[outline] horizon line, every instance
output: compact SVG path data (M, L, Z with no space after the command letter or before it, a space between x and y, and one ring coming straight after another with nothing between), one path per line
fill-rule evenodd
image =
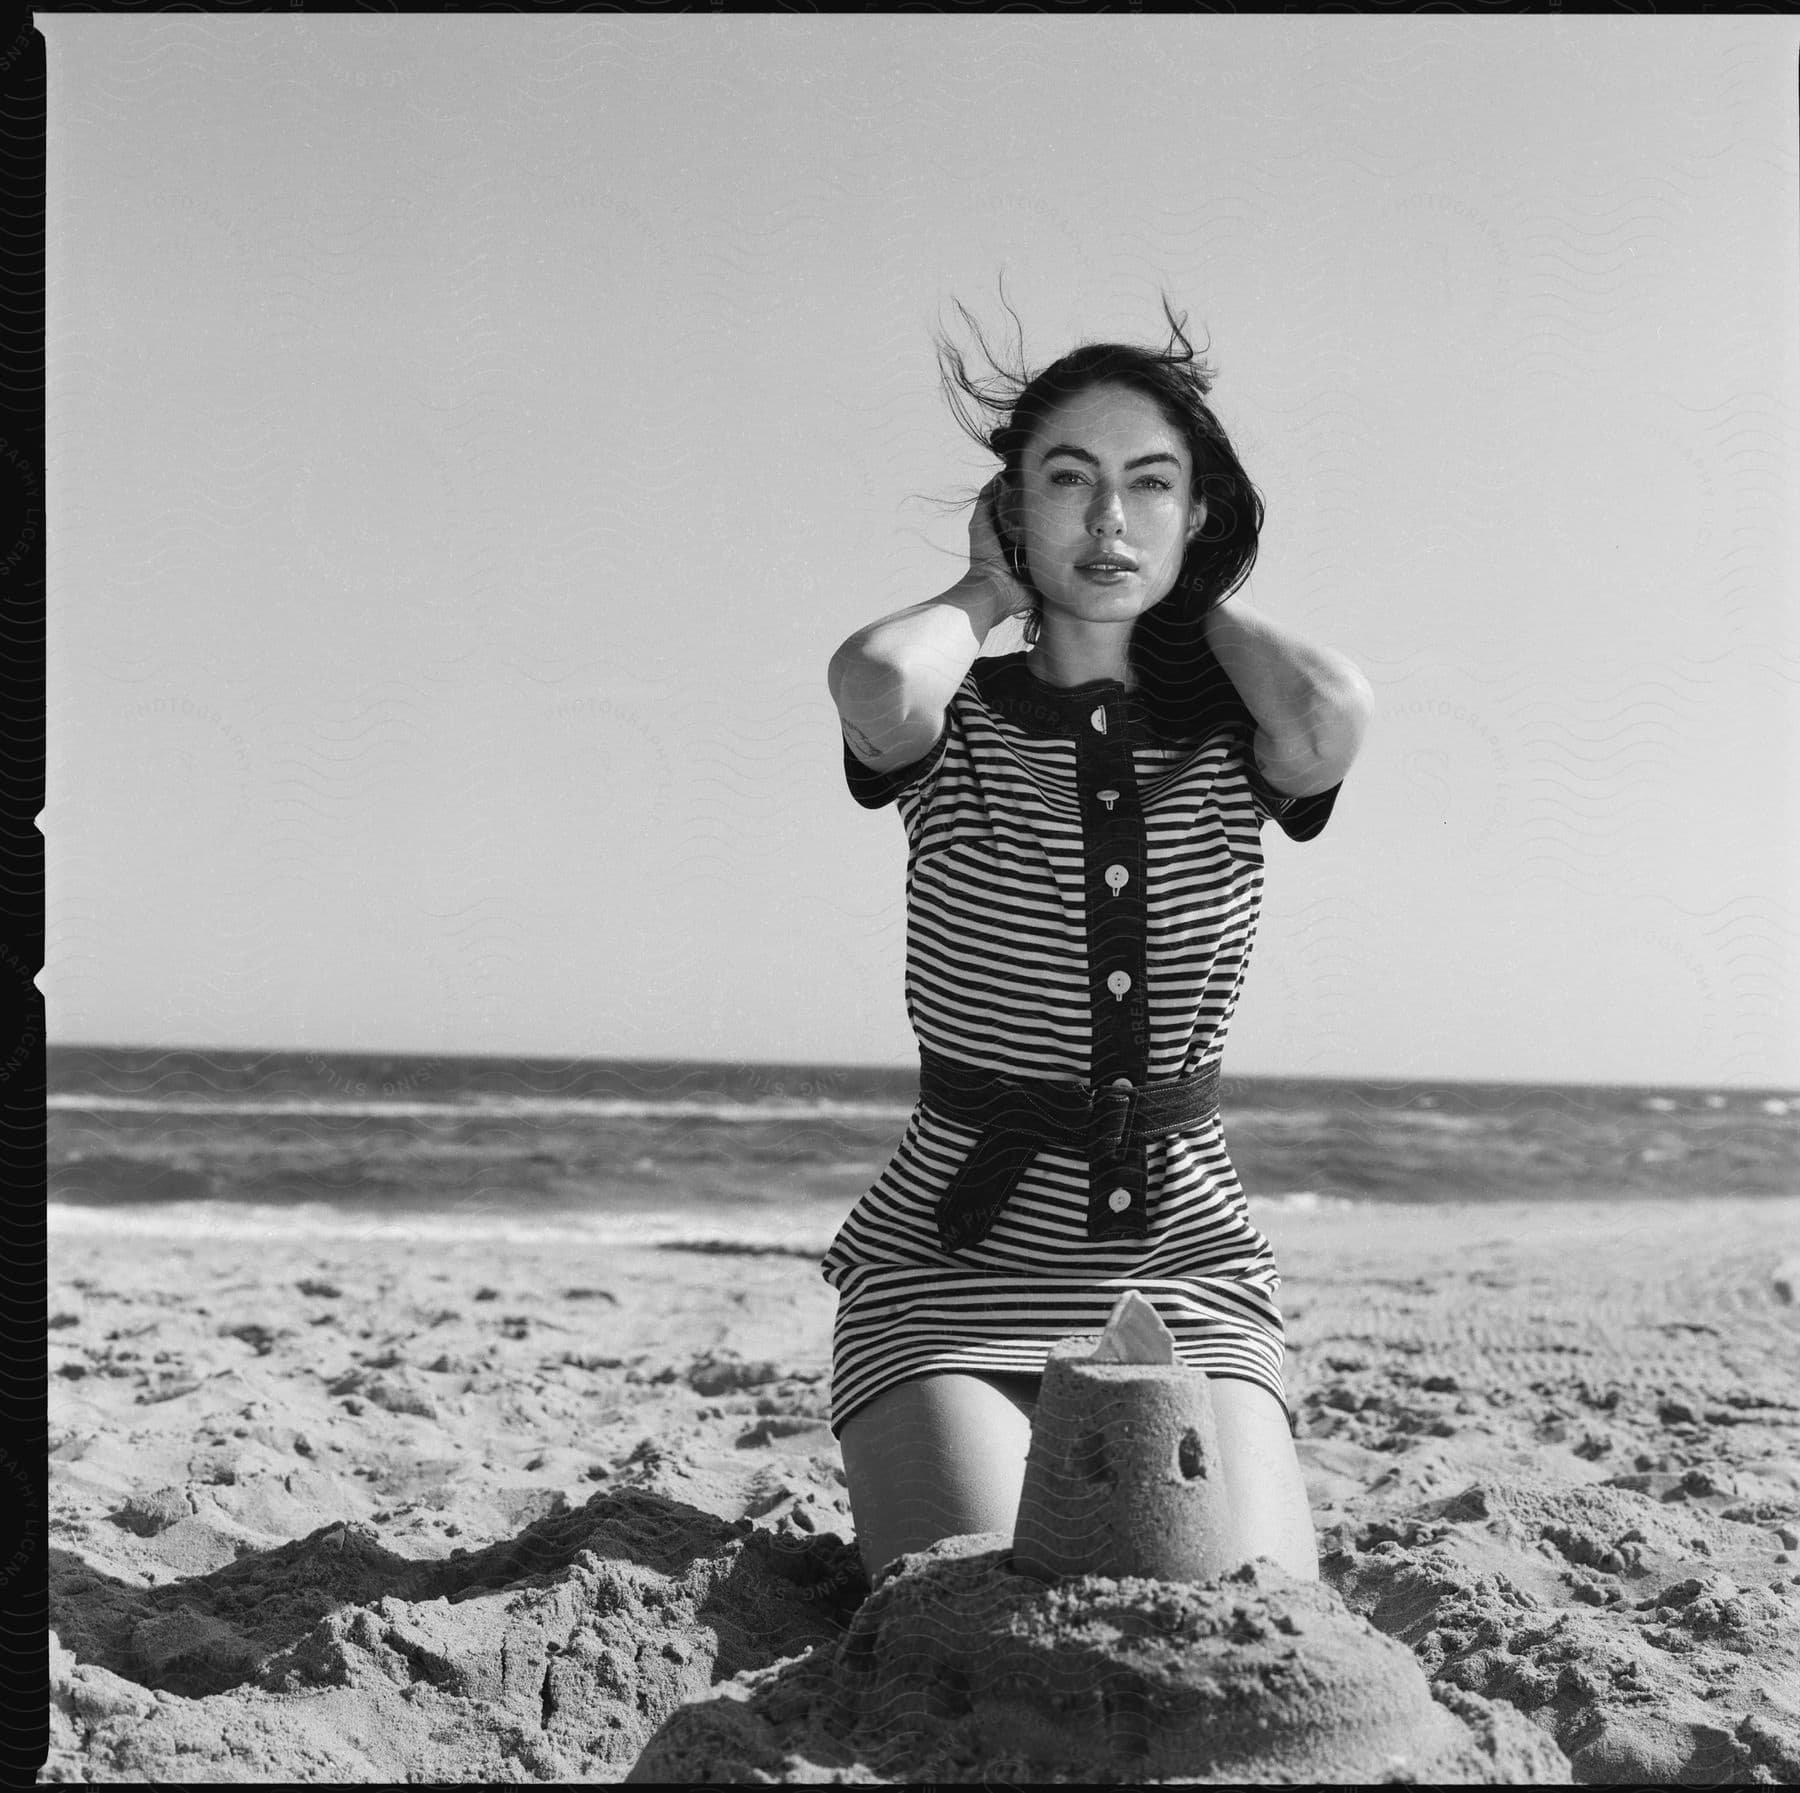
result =
M210 1054L250 1056L311 1055L341 1059L407 1059L473 1062L520 1061L599 1066L648 1065L775 1071L897 1072L917 1069L916 1059L889 1062L748 1058L740 1055L702 1058L647 1054L624 1056L456 1050L425 1051L402 1048L324 1048L301 1046L209 1046L58 1041L45 1043L46 1056L58 1052ZM1800 1098L1800 1088L1792 1084L1741 1084L1718 1079L1685 1083L1626 1082L1570 1079L1391 1074L1349 1074L1226 1070L1222 1075L1285 1082L1423 1084L1437 1086L1474 1085L1501 1087L1739 1094Z

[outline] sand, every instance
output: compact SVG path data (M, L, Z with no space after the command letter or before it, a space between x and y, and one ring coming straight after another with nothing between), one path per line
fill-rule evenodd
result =
M979 1686L930 1738L896 1720L906 1673L865 1674L868 1660L920 1661L907 1614L999 1598L1005 1539L968 1540L913 1560L872 1598L858 1562L836 1446L825 1423L832 1301L811 1256L628 1249L575 1258L565 1243L157 1236L113 1216L51 1237L52 1748L44 1778L106 1780L700 1779L801 1782L987 1778L1033 1756ZM1380 1207L1259 1214L1283 1264L1300 1451L1320 1532L1324 1588L1295 1591L1280 1576L1185 1592L1160 1583L1065 1583L1055 1624L1033 1608L1014 1627L1060 1663L1073 1631L1159 1613L1184 1636L1248 1639L1276 1613L1348 1643L1334 1660L1367 1665L1393 1640L1421 1671L1446 1752L1402 1770L1420 1779L1795 1783L1800 1768L1800 1200ZM1295 1779L1274 1747L1226 1762L1217 1779ZM1275 1674L1247 1643L1227 1656L1232 1675ZM1157 1671L1190 1700L1197 1678L1173 1659ZM1367 1766L1346 1733L1341 1775Z

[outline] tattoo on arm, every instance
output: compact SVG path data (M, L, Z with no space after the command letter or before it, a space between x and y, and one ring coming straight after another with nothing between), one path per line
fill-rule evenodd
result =
M881 750L860 730L850 721L841 719L842 732L852 745L862 750L866 756L877 757Z

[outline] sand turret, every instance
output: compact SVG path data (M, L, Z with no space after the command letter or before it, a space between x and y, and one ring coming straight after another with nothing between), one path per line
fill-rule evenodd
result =
M1121 1297L1103 1333L1064 1339L1049 1354L1038 1399L1013 1542L1013 1567L1041 1580L1084 1574L1177 1581L1209 1580L1232 1566L1215 1418L1206 1375L1176 1361L1172 1338L1148 1301L1131 1290Z

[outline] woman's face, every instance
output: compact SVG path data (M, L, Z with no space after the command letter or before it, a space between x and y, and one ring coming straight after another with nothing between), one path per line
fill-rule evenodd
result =
M1045 606L1091 622L1128 621L1152 608L1168 594L1179 573L1187 543L1204 522L1205 503L1192 497L1192 464L1185 442L1149 397L1129 387L1103 384L1068 399L1042 421L1025 448L1016 485L1009 494L1006 520L1024 544L1027 571Z

